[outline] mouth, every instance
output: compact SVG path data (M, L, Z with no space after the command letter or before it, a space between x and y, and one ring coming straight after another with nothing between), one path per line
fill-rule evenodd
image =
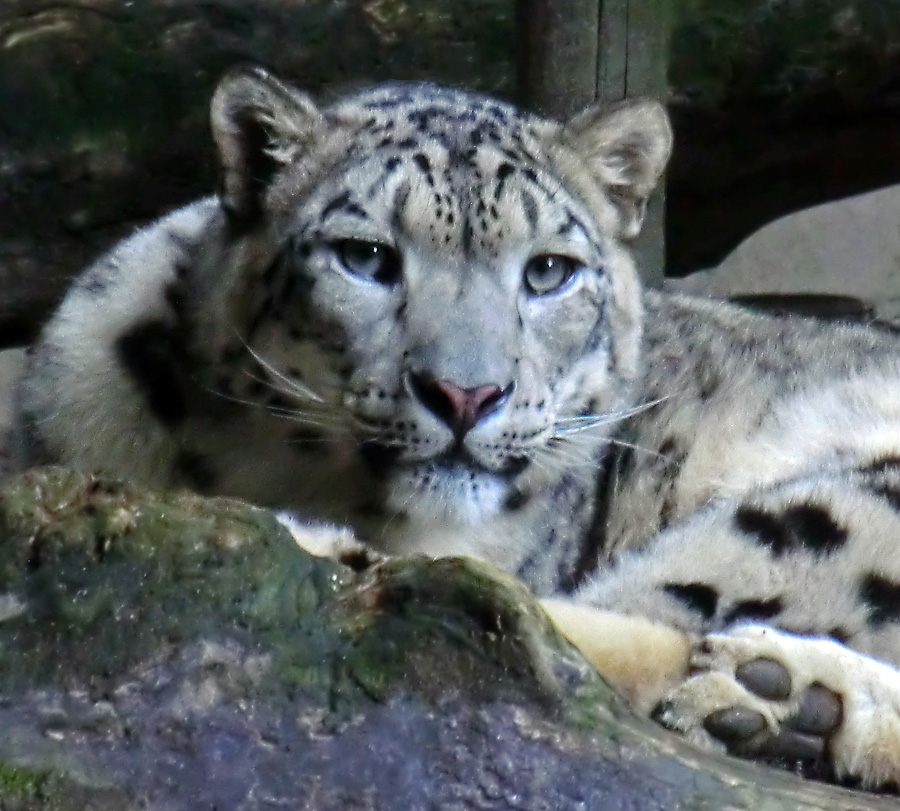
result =
M526 457L509 457L497 468L490 467L481 462L465 448L461 442L457 442L454 446L434 456L423 459L409 460L402 460L402 447L368 443L362 447L361 452L363 460L375 473L383 475L399 470L409 470L426 467L436 472L445 472L449 474L457 474L464 472L507 480L513 479L529 466L530 460Z
M474 525L498 515L518 490L517 476L529 466L528 458L505 458L495 467L483 463L458 443L445 451L423 459L403 459L403 447L367 443L363 447L362 456L375 479L372 493L382 512L394 518L403 517L416 521L429 523Z

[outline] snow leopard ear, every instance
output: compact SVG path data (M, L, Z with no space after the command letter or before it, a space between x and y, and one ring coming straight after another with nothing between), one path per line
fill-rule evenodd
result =
M658 181L670 156L672 145L672 131L665 108L658 102L640 99L621 102L611 107L591 107L570 120L564 127L565 138L585 160L587 166L597 180L606 188L619 212L621 225L620 234L624 239L631 239L639 233L642 225L648 197Z
M218 151L222 174L220 196L223 206L233 220L245 224L253 222L260 213L263 195L273 177L278 171L309 151L323 129L322 115L312 101L304 94L281 82L260 67L232 69L219 83L212 98L210 114L212 132Z

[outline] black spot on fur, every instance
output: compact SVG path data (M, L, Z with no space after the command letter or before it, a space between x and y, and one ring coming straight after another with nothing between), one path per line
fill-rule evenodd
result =
M667 436L660 445L658 453L662 456L670 456L677 455L678 451L678 442L675 437Z
M526 506L530 500L532 494L514 488L506 498L503 504L504 510L511 512L517 512Z
M174 463L174 472L176 480L184 482L193 489L201 493L210 492L216 486L217 476L209 461L202 455L193 451L183 450L177 456Z
M748 506L741 506L735 513L735 525L739 531L755 537L758 543L770 548L774 556L781 556L787 552L804 550L819 554L831 554L843 546L847 537L847 530L837 524L827 510L817 505L802 504L788 508L779 514Z
M892 622L900 621L900 583L891 580L874 573L870 573L863 578L859 588L860 597L868 606L870 610L868 619L870 624L876 626Z
M559 226L556 233L561 236L566 236L572 233L579 225L577 219L569 211L566 221Z
M861 472L866 473L882 473L894 471L900 473L900 457L894 456L887 456L876 460L864 467L860 468Z
M531 461L528 457L522 456L508 457L503 463L501 472L503 476L514 477L520 474L531 465Z
M499 199L507 179L515 170L513 165L508 162L501 163L496 172L496 181L497 183L494 194L495 199Z
M181 423L186 417L186 407L185 396L178 376L178 360L181 355L181 348L175 339L172 330L159 321L148 321L139 325L120 337L116 343L116 351L119 359L147 400L150 409L163 425L172 428Z
M783 603L778 597L766 600L747 600L736 603L723 617L723 623L728 624L740 621L755 621L769 619L779 614L783 609Z
M892 508L900 512L900 487L885 483L874 484L869 488L870 492L887 501Z
M421 171L428 175L431 175L431 166L430 162L425 154L421 152L417 152L412 158Z
M849 631L839 626L836 626L828 631L826 635L832 639L843 644L845 644L849 642L851 635Z
M863 479L863 487L876 496L886 501L895 510L900 512L900 461L897 457L889 456L877 460L871 464L861 468L859 472Z
M475 235L473 226L468 216L466 216L463 224L462 233L462 246L464 254L469 255L471 254Z
M570 571L560 578L559 587L563 593L571 593L599 569L601 557L606 546L606 526L616 477L620 462L619 453L613 452L606 455L601 463L592 497L588 499L588 493L581 492L581 500L586 508L593 511L587 531L581 533L578 552Z
M350 203L350 196L349 192L343 192L343 193L329 201L324 208L321 214L321 219L326 219L328 215L338 210L346 209L346 208Z
M675 510L676 505L674 495L671 490L663 500L660 508L658 526L659 530L664 530L670 526Z
M508 118L505 110L496 104L493 104L487 108L487 113L495 117L502 125L506 125L508 121Z
M522 203L524 210L524 214L532 234L535 232L538 220L538 206L534 196L527 192L522 191Z
M702 583L691 583L687 584L673 583L664 584L663 591L685 604L689 609L698 613L707 620L714 616L718 604L719 594L713 587Z
M599 308L598 318L584 347L585 352L591 354L597 352L601 346L607 345L611 339L608 323L604 317L605 312L605 308L602 304Z
M344 210L345 213L363 219L368 220L369 216L364 209L355 203L349 203Z

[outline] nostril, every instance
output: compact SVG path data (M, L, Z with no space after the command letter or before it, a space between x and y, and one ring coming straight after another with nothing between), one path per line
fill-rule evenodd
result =
M501 407L512 391L514 383L510 383L504 390L493 384L488 384L465 390L469 393L473 420L473 424L493 413Z
M503 389L494 384L485 384L468 388L461 387L448 380L438 379L426 373L420 372L410 372L408 377L412 393L423 405L457 434L462 435L469 431L478 422L497 410L513 390L513 382Z
M458 406L448 395L446 391L439 385L440 381L426 373L410 372L408 377L413 394L425 407L446 424L452 427L457 421Z

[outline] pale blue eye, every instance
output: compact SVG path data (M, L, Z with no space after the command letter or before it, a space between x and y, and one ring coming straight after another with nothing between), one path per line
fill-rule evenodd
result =
M574 275L582 265L576 260L567 256L552 254L534 256L526 263L523 273L523 278L526 289L533 295L544 295L561 289Z
M396 250L389 246L380 243L351 239L336 242L333 247L338 260L346 271L355 276L389 286L400 282L402 264L400 256Z

